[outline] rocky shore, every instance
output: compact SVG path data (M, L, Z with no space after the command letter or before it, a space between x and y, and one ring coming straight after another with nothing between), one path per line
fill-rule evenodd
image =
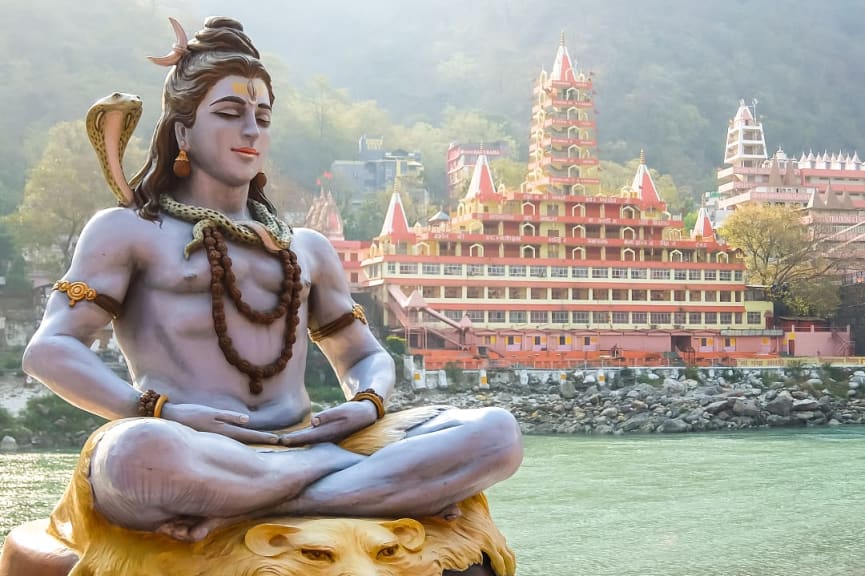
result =
M759 370L726 368L583 370L568 372L546 371L489 371L485 380L476 372L452 372L426 378L444 387L414 390L408 381L402 382L389 400L389 411L426 404L448 404L463 408L497 405L514 413L525 434L595 434L674 433L778 427L865 424L865 371L822 365ZM78 447L102 421L25 382L19 389L32 390L35 401L15 416L0 410L0 451ZM314 411L330 404L313 404Z
M391 409L441 402L461 407L498 406L509 410L517 417L525 434L589 434L670 433L781 427L857 424L865 424L865 371L828 367L808 366L773 370L711 369L623 370L611 373L589 371L536 373L526 376L510 372L490 373L486 386L456 383L445 389L423 390L399 390L391 399Z

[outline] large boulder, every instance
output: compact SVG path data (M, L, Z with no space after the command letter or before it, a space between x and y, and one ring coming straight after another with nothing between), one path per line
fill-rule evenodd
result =
M657 430L664 433L680 433L689 431L691 427L689 424L680 418L665 420Z
M782 391L773 399L766 404L766 410L771 414L783 417L788 417L793 410L794 400L792 396L786 391Z

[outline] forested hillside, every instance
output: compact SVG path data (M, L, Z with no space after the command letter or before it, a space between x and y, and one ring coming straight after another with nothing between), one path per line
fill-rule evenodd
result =
M0 73L5 80L0 87L0 213L12 211L21 198L29 169L40 160L49 128L58 122L81 119L91 101L114 90L141 94L146 110L138 134L145 143L159 106L158 93L165 70L148 63L142 56L167 52L173 41L165 16L178 16L191 35L206 15L221 13L238 17L265 54L278 83L274 169L291 188L309 188L334 157L350 157L360 132L385 134L387 147L417 147L425 153L430 190L443 187L444 148L452 139L508 137L525 156L532 83L542 67L550 68L562 29L571 54L580 67L595 74L601 158L624 164L645 148L650 166L671 175L678 186L697 194L714 186L714 169L720 165L727 120L734 114L739 98L756 98L772 151L779 145L796 155L804 148L865 151L865 105L860 67L865 58L865 43L861 42L865 3L847 0L822 3L805 0L696 2L689 0L550 0L533 2L433 0L402 2L391 0L241 3L225 0L113 2L109 0L0 2Z

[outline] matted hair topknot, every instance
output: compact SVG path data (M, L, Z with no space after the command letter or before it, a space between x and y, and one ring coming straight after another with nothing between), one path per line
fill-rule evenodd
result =
M196 33L194 38L190 41L181 25L176 19L168 17L175 34L176 40L171 51L162 57L148 57L153 63L163 66L169 67L177 64L186 53L201 51L236 51L240 50L255 58L260 60L260 54L244 31L242 24L233 18L218 16L206 18L203 29Z

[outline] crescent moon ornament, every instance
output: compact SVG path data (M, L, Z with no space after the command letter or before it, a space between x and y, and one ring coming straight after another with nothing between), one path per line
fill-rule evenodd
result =
M188 50L187 37L185 32L180 24L175 18L168 17L176 36L176 42L170 52L164 56L160 57L149 56L148 59L155 64L168 67L176 64Z

